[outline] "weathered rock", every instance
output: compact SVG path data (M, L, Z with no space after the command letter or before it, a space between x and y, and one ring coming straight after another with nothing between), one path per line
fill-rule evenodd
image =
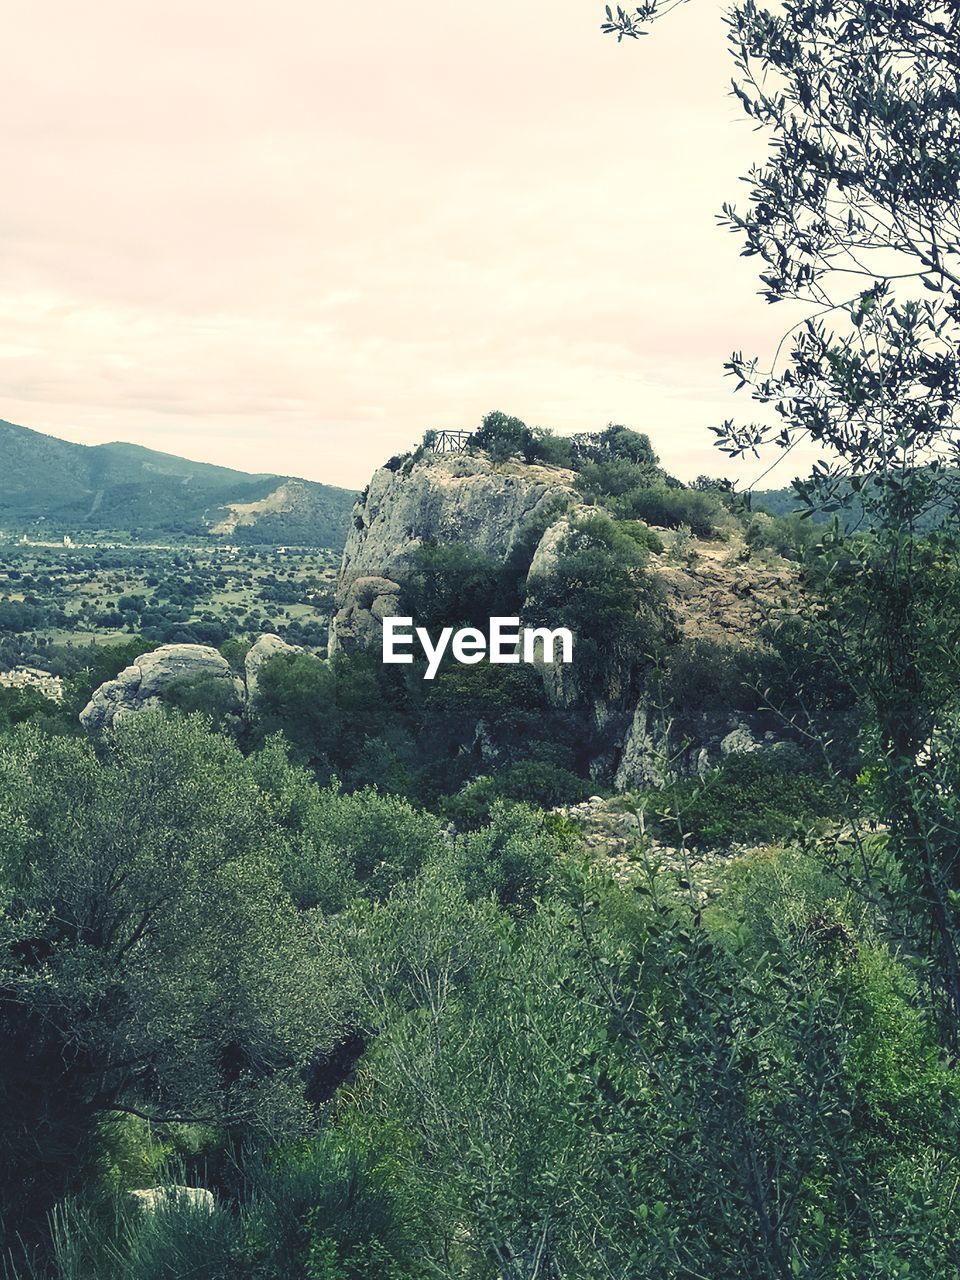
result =
M413 568L417 549L426 542L461 543L496 558L505 557L525 530L544 527L554 507L573 502L573 473L560 468L514 463L495 464L480 454L429 455L375 472L368 490L354 510L354 525L346 544L335 599L336 612L331 627L330 652L378 641L380 619L394 605L398 586Z
M572 508L548 526L541 538L531 561L527 576L528 589L539 579L547 576L558 568L560 546L578 518L597 515L596 509L580 504Z
M143 1189L132 1190L128 1193L137 1203L139 1208L146 1212L153 1212L162 1207L173 1206L184 1206L212 1213L215 1208L214 1196L208 1189L181 1185L170 1185Z
M663 728L659 725L648 700L644 697L637 705L630 725L624 738L622 749L614 780L616 791L625 791L648 786L663 786L669 771L670 750Z
M428 454L395 460L377 472L354 511L354 527L348 539L337 584L329 650L379 646L382 618L398 612L402 586L415 566L418 549L426 543L463 543L496 559L505 559L520 541L529 557L527 612L535 617L537 584L557 568L561 543L577 517L598 514L580 503L574 473L560 468L495 462L481 453ZM681 742L649 704L647 655L627 633L605 637L601 656L587 665L573 664L544 664L539 670L552 706L575 715L590 737L589 775L623 790L665 783L670 775L700 775L723 759L725 738L742 727L727 712L693 717L694 728ZM691 539L683 557L676 555L675 536L664 533L665 552L649 554L652 594L666 640L706 641L749 648L761 643L762 622L783 615L796 588L796 566L749 561L740 544ZM750 721L733 750L767 749L761 728ZM484 749L480 727L475 748Z
M379 635L379 628L383 618L396 615L401 587L396 581L380 576L362 576L347 582L338 594L339 606L332 620L330 634L330 653L334 652L338 646L348 650L375 642Z
M123 718L162 706L164 697L173 686L182 682L209 679L221 683L229 692L238 712L241 708L244 692L242 683L235 676L225 658L215 648L194 644L175 644L163 646L138 658L136 662L119 673L118 677L98 687L80 714L80 722L89 730L109 729Z
M260 635L248 652L245 659L245 675L248 710L256 698L258 680L261 669L265 663L282 654L294 654L303 652L302 647L290 645L278 636L267 633Z
M651 563L681 633L687 638L756 645L760 622L782 618L791 608L791 595L796 596L796 565L784 562L775 570L740 560L727 544L694 540L689 561L682 566L671 562L667 556L651 556Z

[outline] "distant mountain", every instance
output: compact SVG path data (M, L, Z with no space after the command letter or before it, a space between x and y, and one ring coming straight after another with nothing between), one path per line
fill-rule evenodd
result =
M342 549L348 529L355 492L300 479L262 474L250 474L122 443L88 446L71 443L0 420L0 528L16 531L45 530L57 534L94 531L136 531L141 535L180 535L252 543L285 543Z

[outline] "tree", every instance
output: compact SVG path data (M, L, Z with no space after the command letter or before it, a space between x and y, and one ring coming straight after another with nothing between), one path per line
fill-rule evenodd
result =
M854 547L855 571L828 584L835 594L852 587L856 626L838 601L833 635L842 648L859 652L859 689L873 720L877 798L911 901L921 903L921 935L931 930L949 1041L956 1042L960 1020L960 856L944 833L943 778L959 765L954 711L960 679L960 613L930 610L930 574L941 580L958 547L951 524L960 506L960 10L933 0L791 0L775 10L742 0L728 10L729 37L737 74L732 87L746 114L770 137L767 161L750 169L748 208L723 207L722 221L743 239L743 254L760 259L762 294L772 305L789 298L806 305L806 317L786 333L769 368L737 351L726 369L772 414L772 420L717 427L719 447L735 457L771 444L786 453L805 440L822 451L810 478L796 487L808 510L835 511L857 502L873 527L873 538ZM604 31L632 38L663 13L653 4L629 12L608 10ZM917 753L932 743L925 766L917 765ZM932 520L940 527L936 538L922 536Z
M326 759L335 746L340 725L336 695L336 677L331 665L308 653L277 654L264 663L258 675L256 698L254 702L256 731L262 738L281 729L296 750L308 760L318 763Z
M725 204L722 221L744 239L743 255L761 258L763 294L771 304L788 298L807 302L811 315L789 331L777 354L787 358L764 372L758 359L733 355L727 369L763 404L776 410L777 423L727 424L717 430L723 450L738 455L770 442L787 451L805 437L829 451L804 493L821 507L842 502L854 490L890 525L910 525L935 499L958 503L960 443L957 402L960 379L960 32L957 9L928 0L831 0L816 4L792 0L775 13L747 0L731 6L727 18L737 77L732 88L747 115L770 133L769 158L746 175L752 187L747 212ZM663 13L654 4L609 18L603 29L634 36Z
M473 435L471 443L477 448L486 451L494 461L504 462L523 451L524 445L529 435L529 428L518 418L507 415L499 411L494 411L485 415L480 427Z
M296 910L278 869L292 860L268 803L235 746L197 720L150 714L122 725L99 753L88 741L46 737L26 726L4 739L0 751L0 894L0 1144L5 1152L0 1187L0 1221L11 1235L38 1235L50 1205L82 1183L97 1157L98 1125L109 1115L132 1113L157 1121L196 1120L278 1132L298 1128L306 1114L300 1070L334 1038L308 928Z

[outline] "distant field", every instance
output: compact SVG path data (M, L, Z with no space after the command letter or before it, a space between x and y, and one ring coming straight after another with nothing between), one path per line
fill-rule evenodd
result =
M24 660L55 667L57 652L68 655L95 645L115 645L139 635L153 642L194 642L218 645L231 638L248 638L267 630L278 633L292 643L321 651L325 642L339 553L333 550L256 547L225 550L204 544L168 546L135 544L68 547L57 544L0 543L0 670Z

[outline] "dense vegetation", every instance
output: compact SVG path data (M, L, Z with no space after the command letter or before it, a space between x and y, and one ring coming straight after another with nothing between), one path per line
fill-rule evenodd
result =
M501 609L576 625L585 656L572 687L549 687L536 671L452 668L427 687L415 668L388 676L369 654L284 654L262 668L258 700L242 725L224 726L201 686L90 740L76 733L75 707L17 689L0 705L0 1197L5 1271L15 1280L427 1280L714 1280L887 1280L960 1274L960 570L955 429L957 278L957 108L956 21L934 5L831 0L760 10L750 0L729 14L741 103L774 134L769 164L753 172L749 212L726 217L762 262L767 297L812 300L819 309L775 374L735 355L730 367L781 422L720 432L728 450L813 436L834 454L797 492L821 515L855 495L868 520L822 528L747 510L719 483L683 487L662 473L646 438L619 426L566 441L495 413L471 442L498 466L567 466L589 510L571 516L548 567L529 577L537 529L501 564L461 547L424 545L403 591L418 616L453 626ZM664 580L693 567L695 534L741 559L797 565L795 610L768 622L752 647L685 633L665 603ZM657 776L603 810L630 838L591 845L580 798L605 768L602 746L629 710ZM914 266L837 305L847 329L826 330L833 274L879 247ZM26 591L8 594L7 627L50 625ZM658 10L607 10L607 30L635 36ZM139 622L166 593L129 592L128 610ZM726 733L719 758L701 745L737 715L751 726ZM236 627L222 648L238 664L254 628ZM926 308L895 293L906 278L934 295ZM191 598L194 574L180 574L176 599ZM167 1188L149 1208L130 1192ZM127 654L151 641L129 627Z
M868 901L811 851L779 847L729 865L704 906L686 881L639 854L627 886L581 855L571 826L495 801L483 826L456 836L399 798L318 784L275 738L247 756L195 718L146 714L97 745L19 727L0 748L5 909L0 1035L3 1051L3 1209L16 1275L338 1277L598 1275L947 1275L957 1262L957 1085L923 995L923 972L890 949L891 905ZM125 1192L163 1182L205 1185L218 1195L214 1210L182 1201L144 1214ZM896 893L880 836L864 847L877 883Z
M133 636L150 643L198 643L219 646L234 637L254 638L265 630L281 635L291 643L323 648L325 644L335 574L333 553L322 549L207 547L186 541L166 547L102 542L72 547L26 542L7 543L0 550L0 673L26 663L66 678L96 662L98 651L128 644Z
M258 704L243 726L221 727L200 686L94 740L77 734L76 711L87 690L150 643L137 633L69 679L59 708L31 691L8 691L0 740L0 857L4 904L0 983L1 1213L9 1275L17 1280L141 1280L168 1277L334 1280L653 1276L947 1277L960 1262L958 1090L935 948L921 945L923 918L886 829L887 782L866 675L877 663L849 640L877 615L876 535L795 543L790 519L762 526L722 493L709 493L724 554L778 559L777 542L799 557L808 602L752 649L678 635L657 583L675 532L620 513L592 470L593 514L573 520L551 571L526 590L530 546L497 563L461 546L424 546L404 600L427 624L471 622L507 607L574 624L588 647L572 702L548 697L541 674L527 667L445 667L433 683L364 655L283 654L261 669ZM635 822L626 865L585 847L576 821L557 812L597 789L583 762L604 736L585 719L614 667L626 702L645 696L671 721L664 782L618 799L611 811ZM960 682L934 654L960 608L955 567L935 539L915 561L926 590L923 689L943 708ZM702 774L683 765L685 745L735 712L778 729L777 750L732 753ZM213 1203L172 1195L148 1211L129 1193L156 1186L204 1187ZM953 748L938 755L937 796L954 794ZM661 484L655 457L638 454L636 487ZM239 632L222 649L238 665L252 636Z

